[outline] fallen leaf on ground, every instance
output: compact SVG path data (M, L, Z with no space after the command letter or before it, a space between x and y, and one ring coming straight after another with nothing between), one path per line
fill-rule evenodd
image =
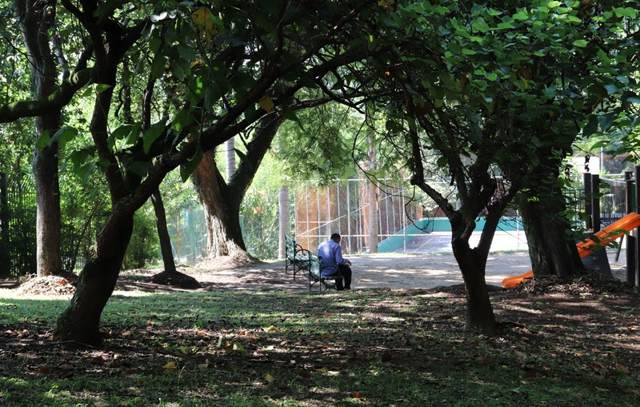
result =
M173 370L177 369L177 365L176 362L172 361L170 361L163 365L163 369L168 370Z

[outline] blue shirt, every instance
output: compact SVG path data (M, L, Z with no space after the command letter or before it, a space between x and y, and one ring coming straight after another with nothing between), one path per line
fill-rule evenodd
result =
M345 262L342 256L342 252L340 244L330 239L319 244L317 255L320 260L320 272L323 277L328 277L336 273L339 264L344 264Z

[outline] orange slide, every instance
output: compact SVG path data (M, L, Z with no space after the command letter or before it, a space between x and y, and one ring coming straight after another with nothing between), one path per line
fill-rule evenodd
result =
M580 258L588 256L594 248L605 246L630 231L640 226L640 214L636 213L630 213L621 219L613 223L595 234L595 239L589 237L583 241L576 244ZM502 282L503 288L513 288L524 282L533 278L533 271L531 270L521 275L505 278Z

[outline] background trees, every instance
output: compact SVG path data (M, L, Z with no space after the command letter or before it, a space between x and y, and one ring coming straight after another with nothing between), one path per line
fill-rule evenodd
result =
M484 280L484 268L498 220L513 199L523 211L535 274L570 275L580 268L564 214L564 202L559 184L559 169L577 136L607 130L616 116L636 103L635 84L637 24L633 2L596 4L575 1L485 2L468 5L446 0L436 5L421 1L373 2L365 1L331 2L277 1L246 3L235 1L205 5L173 1L159 3L21 0L15 3L20 29L2 27L7 61L1 65L2 82L29 71L32 85L23 79L0 95L1 135L13 138L4 152L1 172L20 174L26 180L27 152L35 151L33 181L39 194L28 198L37 204L38 273L73 271L80 251L85 259L77 292L58 324L59 335L84 342L99 342L99 316L113 289L123 260L129 265L149 256L153 216L138 211L152 196L166 272L175 273L160 189L165 176L178 167L183 182L191 177L205 209L209 255L249 259L240 221L241 204L280 128L284 128L276 150L299 175L316 174L327 180L343 172L348 159L375 161L375 145L390 156L389 168L412 173L411 182L437 203L453 225L452 245L467 287L469 326L493 334L496 327ZM216 163L215 148L234 138L237 169L225 178ZM435 160L434 174L448 178L458 194L446 196L429 182ZM470 248L469 239L479 217L487 219L479 245Z

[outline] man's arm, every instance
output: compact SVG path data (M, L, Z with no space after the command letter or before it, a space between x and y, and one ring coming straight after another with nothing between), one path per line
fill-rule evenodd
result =
M351 262L348 260L343 258L342 253L341 247L339 244L336 249L335 258L336 264L344 264L351 265Z

